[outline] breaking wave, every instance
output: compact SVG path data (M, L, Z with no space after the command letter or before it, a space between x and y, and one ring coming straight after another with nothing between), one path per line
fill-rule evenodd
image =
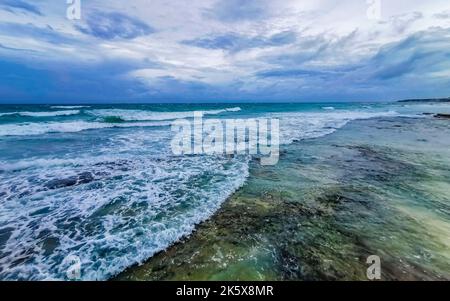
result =
M80 111L78 110L69 110L65 111L59 111L39 112L16 112L4 113L0 113L0 117L3 116L12 116L33 117L48 117L65 116L76 115L80 113Z
M109 118L114 117L119 118L124 121L159 121L180 119L187 118L191 118L194 116L194 111L178 112L160 112L140 110L107 109L99 109L87 112L91 115L102 118ZM220 109L216 110L196 111L195 112L201 112L205 115L218 115L223 113L232 112L240 112L242 108L236 107L234 108Z

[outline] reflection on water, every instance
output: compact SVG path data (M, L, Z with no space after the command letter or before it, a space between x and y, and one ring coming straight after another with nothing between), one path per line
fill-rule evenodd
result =
M341 130L327 137L297 142L284 148L277 166L261 166L255 162L251 165L251 176L244 187L233 196L212 219L201 225L191 237L154 257L143 266L130 268L117 279L173 280L366 280L367 256L378 255L382 259L382 280L419 280L450 279L450 140L450 123L446 120L399 118L381 118L351 122Z

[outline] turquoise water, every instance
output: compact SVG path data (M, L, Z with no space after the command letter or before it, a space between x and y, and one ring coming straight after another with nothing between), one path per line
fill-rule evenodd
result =
M342 145L347 140L362 140L370 137L370 128L377 128L377 121L364 128L358 126L348 129L349 122L359 120L379 120L383 118L398 118L402 120L431 119L424 112L449 112L449 105L391 104L292 104L174 105L0 106L0 279L65 279L68 266L63 261L69 255L77 256L81 259L83 280L106 280L136 264L142 263L194 231L197 225L212 216L233 193L256 178L251 176L253 161L248 156L174 156L169 145L173 135L170 129L171 121L180 118L192 118L194 111L202 110L206 118L239 118L272 117L280 119L282 147L284 151L338 134L343 129ZM335 186L335 170L317 170L308 165L304 170L304 177L296 181L295 185L307 185L314 179L322 179L328 190ZM427 183L422 183L424 191L430 185L442 191L437 193L436 202L445 203L447 199L442 197L448 187L445 181ZM428 210L423 210L423 220L429 221L431 227L439 223ZM308 152L312 155L325 151L322 145L308 144ZM349 183L360 181L368 185L373 179L370 174L353 180L350 173ZM419 212L410 203L406 206L399 201L394 205L401 210ZM282 159L275 168L284 167L295 159ZM270 172L266 183L277 183L277 175ZM445 270L440 259L436 269L442 274ZM430 133L438 133L440 129L430 129ZM417 147L413 143L411 153ZM366 166L369 162L357 162Z

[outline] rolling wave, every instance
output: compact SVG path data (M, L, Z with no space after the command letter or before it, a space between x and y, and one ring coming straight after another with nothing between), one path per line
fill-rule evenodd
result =
M86 121L76 121L72 122L58 122L36 123L30 123L8 124L0 125L0 136L29 136L40 135L50 133L74 133L89 130L111 128L140 127L169 126L171 122L152 122L122 123L91 122Z
M77 109L86 108L90 108L90 106L51 106L52 109Z
M73 133L88 130L112 128L147 127L170 126L172 120L179 118L193 117L193 112L169 112L159 113L142 111L120 110L98 110L103 112L97 116L102 116L100 121L95 121L51 122L41 122L6 124L0 125L0 136L25 136L40 135L50 133ZM324 113L288 113L270 114L265 117L271 117L280 118L281 122L281 133L282 141L286 144L296 140L321 137L332 133L352 120L380 117L399 116L396 111L382 112L342 111L331 111ZM230 109L216 110L204 111L204 114L219 114L223 112L229 112Z
M286 113L276 114L272 117L280 118L281 143L285 144L289 144L295 141L300 140L322 137L333 133L344 126L349 122L353 120L367 119L379 117L389 117L402 116L397 112L393 111L375 112L353 111L333 111L335 110L327 112L300 113Z
M30 117L49 117L64 116L77 115L81 112L78 110L69 110L65 111L58 111L38 112L16 112L0 113L0 117L3 116L12 116L17 115L15 116Z
M123 121L159 121L180 119L187 118L192 118L194 114L194 111L178 112L160 112L152 111L134 110L112 109L99 109L97 110L88 111L87 113L97 117L104 118L108 118L115 117ZM203 115L218 115L223 113L232 112L238 112L242 109L238 107L224 109L212 110L198 111L203 113Z

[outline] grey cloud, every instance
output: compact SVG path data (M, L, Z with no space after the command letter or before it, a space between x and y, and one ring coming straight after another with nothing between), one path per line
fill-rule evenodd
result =
M35 15L42 16L43 14L40 9L36 6L27 2L28 1L18 0L1 0L0 5L0 7L2 7L6 10L12 12L17 12L17 11L34 14Z
M140 36L148 35L155 32L153 28L144 22L136 18L117 12L102 12L96 11L88 14L86 24L83 26L77 24L76 29L83 33L100 39L111 40L119 38L120 39L133 39Z
M444 11L440 13L435 14L434 17L441 19L450 19L450 10L445 10L447 11Z
M249 20L254 21L268 16L267 5L268 1L260 0L227 0L225 1L217 1L213 8L207 11L206 15L224 22L237 22Z
M232 51L240 51L245 49L287 45L296 42L296 32L285 31L268 37L260 36L246 36L234 33L230 33L191 40L187 40L182 42L184 44L207 49L220 49Z

